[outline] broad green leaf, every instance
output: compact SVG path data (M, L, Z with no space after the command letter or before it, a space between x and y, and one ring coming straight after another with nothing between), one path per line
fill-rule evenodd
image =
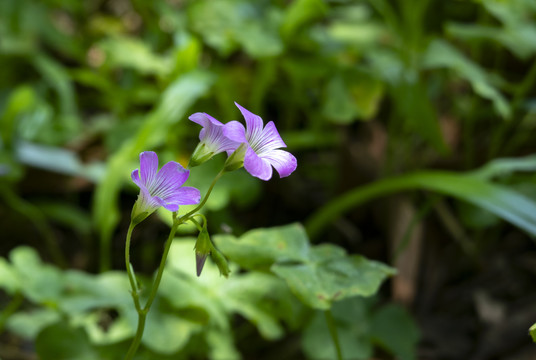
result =
M376 293L382 283L386 278L395 274L395 270L384 264L369 260L361 256L355 255L336 258L332 257L325 260L320 259L302 264L295 265L275 264L270 269L276 274L285 280L290 288L297 297L308 306L318 309L326 310L330 308L333 302L354 296L370 296Z
M483 68L466 57L454 47L448 43L442 40L434 40L429 46L423 60L423 66L426 68L447 68L451 69L470 83L473 89L478 95L491 101L497 113L504 118L509 118L511 111L510 107L507 101L497 88L491 83L490 78Z
M536 323L534 324L530 327L529 332L532 338L533 342L535 342L536 344Z
M132 300L129 293L130 289L128 279L124 272L107 272L96 276L79 271L71 270L64 273L64 283L65 291L60 300L58 306L64 312L73 316L77 314L89 311L93 309L105 307L112 308L128 307L132 305Z
M278 55L283 49L283 45L278 33L279 13L274 7L267 7L260 3L236 0L225 0L216 2L204 0L200 0L187 7L192 28L201 35L206 43L213 47L225 56L230 54L239 44L252 58Z
M164 76L171 71L171 64L168 58L156 54L148 47L148 43L144 42L137 38L133 38L124 36L116 36L106 38L97 44L103 50L106 55L106 60L111 67L115 68L120 67L131 68L142 74L155 74L160 76Z
M192 335L199 332L203 329L201 325L179 317L173 314L169 308L161 303L163 302L156 300L147 317L146 327L142 341L143 345L158 353L165 354L173 354L185 346Z
M37 337L35 341L35 349L40 358L44 359L67 360L94 360L98 358L97 352L93 349L85 332L79 328L74 328L63 322L61 322L43 329Z
M378 344L401 360L413 360L417 358L416 353L417 344L420 338L420 333L414 321L408 312L401 307L393 304L380 308L372 317L370 332L374 342Z
M240 276L235 276L231 279L223 284L222 290L219 294L222 300L222 304L227 308L229 312L235 312L241 315L257 326L262 336L267 339L274 340L284 336L284 330L279 322L279 318L290 317L297 314L296 304L291 301L292 297L285 283L272 275L255 272L251 272Z
M8 262L5 258L0 257L0 287L8 293L12 295L18 291L20 291L22 287L22 284L15 269Z
M241 356L234 344L232 333L231 331L219 331L215 329L208 329L205 334L206 334L206 340L209 347L209 353L210 359L219 360L240 359Z
M344 300L333 305L332 311L336 326L342 354L344 359L371 359L373 352L373 347L370 340L369 329L369 310L362 298L353 298ZM317 310L310 324L304 330L302 338L302 346L307 358L312 360L337 359L336 351L326 321L325 313Z
M45 303L55 304L60 298L63 285L63 274L56 268L43 263L34 249L26 246L20 246L11 251L10 255L10 259L13 265L13 269L17 272L20 282L25 285L21 289L24 295L32 301L40 304Z
M89 313L73 314L76 320L76 324L81 326L86 332L92 344L101 346L104 345L115 344L133 337L135 333L135 328L130 323L125 316L120 316L114 319L110 319L105 310L101 309L97 309ZM133 304L129 304L130 306L134 306Z
M263 267L268 267L275 262L296 261L306 261L308 257L309 246L307 236L302 226L298 224L292 224L290 225L274 228L258 229L252 230L246 233L238 239L231 236L227 236L223 235L214 237L214 241L220 250L234 262L245 268L249 269Z
M11 315L7 321L7 328L12 332L28 340L34 340L40 331L46 327L60 321L62 316L55 310L47 308L39 308L41 309L36 309L26 312L18 312Z

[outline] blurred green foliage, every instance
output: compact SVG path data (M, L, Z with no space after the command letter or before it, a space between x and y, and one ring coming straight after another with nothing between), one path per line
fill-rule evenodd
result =
M75 266L70 252L85 254L84 270L102 270L92 276L88 272L64 270L42 263L34 249L23 247L11 251L10 261L0 258L0 285L11 301L0 316L0 326L35 343L35 349L44 359L116 359L125 351L136 324L125 273L112 271L117 233L137 190L128 182L140 150L157 150L164 161L177 160L186 165L200 129L185 120L189 114L202 110L225 122L240 117L232 101L237 101L267 120L274 120L300 165L293 177L270 186L289 200L284 205L305 203L308 211L299 208L299 219L292 208L278 216L276 211L261 212L267 222L270 216L287 223L305 219L312 240L334 240L332 222L370 198L385 196L403 189L423 189L456 198L456 213L465 227L483 232L498 225L497 215L534 236L535 192L533 158L513 158L534 152L533 136L536 124L536 0L0 0L0 214L7 220L31 225L45 245L36 246L60 266ZM303 334L302 351L310 359L325 355L317 347L325 345L329 330L314 316L309 323L302 314L310 309L332 309L340 332L343 352L356 354L356 358L369 358L375 345L411 360L419 333L403 310L391 306L377 308L354 295L372 295L393 269L332 244L311 245L298 225L285 229L253 230L242 237L222 236L216 243L235 265L229 281L217 276L217 272L209 266L200 279L195 278L191 240L176 241L139 358L162 359L204 355L216 359L236 358L240 356L235 342L237 313L264 338L274 341L294 332ZM237 234L247 230L247 224L266 225L243 217L269 202L272 192L242 171L223 177L206 206L216 224L230 224ZM359 178L354 165L362 148L355 133L365 125L374 123L385 137L385 153L373 160L374 172ZM204 190L221 163L219 158L192 173L190 184ZM140 244L140 258L152 269L151 255L160 250L153 244ZM58 245L56 228L66 229L71 244ZM19 244L10 243L10 233L3 236L5 255ZM350 311L357 320L344 319L338 312ZM365 187L359 187L363 180L383 178ZM53 173L53 191L44 175ZM448 167L449 172L430 170L437 167ZM321 348L333 356L334 348ZM69 342L56 341L69 335ZM281 240L289 247L281 251Z

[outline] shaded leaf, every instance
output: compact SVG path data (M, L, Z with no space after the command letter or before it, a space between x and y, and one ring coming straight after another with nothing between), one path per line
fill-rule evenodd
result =
M396 305L391 304L381 308L372 316L370 332L374 341L401 360L413 360L417 358L416 353L417 344L420 338L420 333L415 323L410 314L401 307Z
M467 58L454 47L448 43L442 40L434 40L429 46L424 57L423 64L425 68L448 68L453 70L460 76L468 81L475 92L482 97L492 101L494 107L497 113L506 118L510 117L511 110L507 101L497 88L495 88L491 82L487 73L477 64Z
M40 332L36 339L35 344L36 351L42 359L69 360L93 360L98 358L98 354L90 344L87 336L82 329L72 327L65 323L61 322L46 328Z
M387 265L374 261L368 260L362 256L354 255L315 261L297 265L274 264L270 269L276 274L285 280L292 291L302 302L311 307L325 310L330 308L333 302L354 296L369 296L374 294L378 291L379 287L386 278L395 274L395 270Z

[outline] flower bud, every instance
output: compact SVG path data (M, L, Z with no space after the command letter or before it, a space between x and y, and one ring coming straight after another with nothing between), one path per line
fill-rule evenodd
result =
M205 225L202 230L199 234L195 245L196 265L196 272L198 277L200 276L206 260L207 256L211 253L212 247L211 240Z

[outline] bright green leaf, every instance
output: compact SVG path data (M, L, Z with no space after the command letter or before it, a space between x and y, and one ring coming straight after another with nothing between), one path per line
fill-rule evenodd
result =
M259 229L252 230L246 233L238 239L231 236L227 236L223 235L214 237L214 242L223 253L232 261L247 269L262 267L268 267L275 262L294 261L306 261L308 256L309 246L307 236L302 226L298 224L292 224L275 228Z

